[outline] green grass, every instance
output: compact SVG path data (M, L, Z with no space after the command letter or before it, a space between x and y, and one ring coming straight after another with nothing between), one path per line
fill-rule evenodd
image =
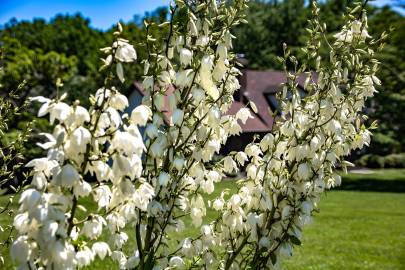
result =
M301 247L295 248L293 257L284 261L281 269L401 269L405 269L405 170L376 170L371 174L349 174L344 176L343 183L339 190L330 191L323 196L320 205L320 213L315 214L313 222L305 228ZM235 191L235 183L231 181L225 181L218 184L214 193L206 198L211 199L216 197L225 187ZM117 269L116 264L110 260L97 261L90 269ZM199 232L192 226L190 220L186 219L186 230L180 234L173 234L175 238L180 239L186 235L195 235ZM0 215L0 224L6 224L10 222L10 218ZM217 215L212 211L207 211L207 220L213 220ZM12 269L12 264L8 258L4 269ZM7 199L6 197L0 197L0 202L3 206ZM4 239L4 234L0 232L0 239Z
M312 223L304 229L304 235L301 248L296 248L293 257L284 264L286 269L405 269L405 195L401 194L366 192L344 191L334 191L325 195L320 205L321 212L316 214Z

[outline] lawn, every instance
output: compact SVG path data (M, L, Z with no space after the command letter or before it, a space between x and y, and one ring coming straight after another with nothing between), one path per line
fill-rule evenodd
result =
M283 262L283 269L405 269L405 170L376 170L369 174L349 174L344 177L342 186L338 190L330 191L324 195L320 204L320 212L315 215L312 224L308 225L304 231L304 236L301 247L295 249L293 257ZM117 269L114 263L108 260L103 262L99 261L90 269ZM218 184L215 194L207 197L212 198L225 188L234 189L235 185L232 181L226 181ZM197 234L196 230L190 225L190 221L186 220L186 231L181 234ZM0 215L0 225L11 221ZM207 219L214 219L214 213L208 210ZM11 264L8 260L4 269L11 269ZM0 202L3 206L7 198L3 197ZM173 235L177 238L181 238L181 235Z

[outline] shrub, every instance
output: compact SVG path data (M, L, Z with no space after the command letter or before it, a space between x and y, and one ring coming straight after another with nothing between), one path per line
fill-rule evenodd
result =
M335 169L339 163L345 168L349 163L344 161L351 151L369 144L374 123L368 127L362 123L365 100L373 96L380 81L376 76L379 64L373 57L382 44L385 35L375 41L367 33L367 19L364 6L358 3L348 11L343 29L330 40L326 34L326 26L319 21L319 9L313 0L313 17L308 26L308 42L303 49L306 58L300 62L284 44L284 56L279 58L286 71L287 80L279 96L282 113L272 133L249 143L243 151L232 153L218 160L213 159L229 137L241 133L241 126L258 110L255 104L240 109L234 116L226 114L233 101L234 92L239 88L238 63L232 49L232 27L245 22L246 0L225 1L178 1L170 9L172 18L166 23L145 22L147 36L143 42L149 55L140 62L144 65L143 86L146 92L141 104L128 114L121 114L129 104L127 98L118 91L117 80L124 82L124 66L135 61L137 56L134 46L121 37L122 27L118 26L112 46L101 49L106 55L100 72L105 72L105 83L89 100L89 110L76 102L68 105L65 93L53 99L40 96L32 99L42 103L38 116L49 115L49 121L54 127L53 134L42 134L48 141L39 145L48 151L47 157L32 160L26 166L33 167L33 183L21 194L19 211L14 221L18 236L11 247L11 255L23 269L73 269L90 265L96 257L112 256L121 269L237 269L241 268L260 269L277 267L283 257L292 256L293 245L299 245L303 226L310 221L322 193L326 190L340 184L341 180ZM215 182L221 181L225 174L237 171L245 165L247 175L236 183L238 192L229 195L226 189L211 203L206 204L202 195L214 193ZM194 237L187 235L180 244L174 243L170 232L184 230L183 216L190 216L193 225L200 229L200 234ZM298 86L298 74L306 74L306 96L301 98ZM216 211L216 219L204 224L207 205ZM82 197L98 205L98 209L85 209L81 204ZM154 29L168 34L161 42L152 35ZM330 55L323 60L320 54L320 45L327 47ZM94 186L88 183L85 176L91 174L98 180ZM129 228L135 241L128 241L124 228ZM106 243L101 236L106 230L111 239ZM165 119L168 105L172 114ZM145 135L141 135L139 128L145 126Z
M400 153L398 154L391 154L384 157L384 167L387 168L405 168L405 153Z

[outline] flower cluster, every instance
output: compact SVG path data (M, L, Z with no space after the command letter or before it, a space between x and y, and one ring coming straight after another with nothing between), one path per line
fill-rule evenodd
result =
M285 48L284 65L290 64L294 66L294 71L287 74L288 81L284 86L280 98L282 110L282 118L276 123L274 132L268 134L256 142L252 142L246 147L245 152L236 154L234 158L242 165L246 162L247 178L240 181L239 191L224 202L222 197L216 200L223 200L215 209L220 211L222 217L213 224L215 228L216 244L224 246L220 266L226 269L261 269L279 267L280 258L292 255L293 245L299 245L303 226L311 220L312 211L316 208L321 194L332 187L340 185L341 179L334 168L339 165L344 169L351 164L344 159L351 151L369 144L371 132L362 124L365 100L373 95L376 91L374 86L381 83L375 75L379 63L373 59L370 37L367 32L367 23L364 11L359 14L360 18L349 17L341 32L335 35L335 41L331 44L325 39L330 50L330 57L321 64L318 48L313 46L316 37L323 37L325 29L317 19L318 8L314 2L314 18L311 22L312 33L318 33L304 50L317 62L317 68L307 71L305 65L299 66L295 57ZM297 86L297 74L307 73L306 88L306 96L301 96ZM291 92L291 98L287 98L287 92ZM231 157L227 157L228 163L232 161Z
M122 245L128 238L122 230L124 226L137 218L136 208L146 212L149 202L154 195L154 189L145 181L141 179L142 167L141 157L146 148L138 127L142 125L137 116L142 107L135 108L131 117L122 114L128 105L128 99L107 82L90 99L92 107L88 110L76 102L71 106L64 102L66 94L54 100L43 97L36 97L31 100L42 103L38 116L49 115L50 123L55 125L52 134L42 134L48 141L37 144L48 152L46 157L32 160L25 166L33 168L32 186L23 192L19 201L20 205L19 214L15 217L14 226L19 234L11 249L11 256L20 263L22 269L37 269L41 267L63 269L73 269L88 265L98 256L102 259L108 255L119 257ZM109 53L105 61L107 69L112 70L113 65L121 65L121 62L132 62L137 58L134 48L124 40L118 39L111 48L103 49ZM78 201L84 197L90 197L98 206L98 211L93 213L85 209ZM113 245L97 241L105 228L108 229ZM80 221L77 216L77 210L86 214ZM96 184L91 184L87 181L92 178L96 180Z
M107 54L102 68L108 72L105 85L90 97L91 107L88 111L77 102L72 105L65 104L63 95L53 100L42 97L32 99L42 103L38 116L49 115L51 124L55 124L53 134L43 134L48 141L38 145L48 151L47 157L33 160L26 165L33 168L33 181L21 196L19 213L13 223L19 234L12 247L11 254L23 269L74 269L90 265L97 256L101 259L110 256L123 269L175 269L194 268L209 269L270 268L279 266L280 257L292 255L292 244L299 244L303 225L309 221L322 192L341 183L335 168L338 164L344 168L350 164L342 159L353 150L369 143L371 132L363 125L361 112L368 97L372 96L379 81L375 75L378 65L374 59L364 11L360 9L360 17L349 16L345 25L331 45L325 37L325 28L318 20L318 9L315 1L308 45L304 50L317 67L309 71L306 64L298 65L297 59L285 48L284 66L294 66L280 96L282 118L276 124L272 133L250 143L243 152L232 153L216 162L214 158L228 138L241 133L241 127L257 110L254 103L232 115L227 114L233 100L233 94L239 88L237 62L233 53L231 27L245 22L243 11L246 7L246 0L224 1L178 1L170 9L171 17L169 22L159 25L145 21L147 36L145 40L148 56L142 62L144 66L143 86L145 93L141 105L128 113L128 100L112 84L114 76L124 82L124 65L137 59L135 48L120 36L123 28L119 25L113 45L101 50ZM218 182L228 173L238 172L242 168L246 169L246 178L239 180L237 194L223 193L208 205L203 195L213 193ZM187 235L175 249L170 243L172 232L181 232L185 226L183 219L190 216L193 225L200 228L200 234L194 238ZM307 73L306 95L302 97L297 89L297 75ZM330 48L330 57L322 61L318 52L321 36ZM205 225L204 221L208 206L217 211L219 218ZM81 205L82 198L92 199L98 210L89 211ZM163 43L149 34L154 27L167 34ZM130 247L126 230L133 232L134 245ZM109 235L108 242L100 241L101 235Z

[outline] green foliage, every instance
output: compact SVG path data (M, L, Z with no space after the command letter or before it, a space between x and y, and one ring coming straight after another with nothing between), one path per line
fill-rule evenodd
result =
M361 157L357 162L358 165L373 168L405 168L405 153L400 153L396 154L391 154L384 156L377 155L373 154L367 154Z
M369 21L370 29L374 29L374 34L380 34L390 27L392 28L388 39L384 49L377 57L382 64L379 74L383 86L379 88L374 100L369 105L369 113L370 119L378 119L379 127L376 131L376 137L369 152L384 155L391 153L396 153L405 152L405 138L403 135L405 132L405 44L405 18L386 7L376 11ZM390 142L387 146L387 138L381 140L382 136L380 134L390 138Z
M256 69L279 69L283 66L277 61L276 57L283 55L283 43L287 43L290 49L294 49L305 44L303 36L310 13L310 8L307 7L304 0L291 0L283 2L271 1L251 1L247 16L248 24L242 25L234 31L237 38L235 45L235 52L244 53L249 61L249 67Z
M16 89L21 81L26 82L21 92L21 102L25 101L26 97L34 95L54 96L56 93L55 85L57 78L67 81L77 74L77 56L72 56L68 57L63 54L58 53L54 51L45 52L40 48L30 49L22 45L17 39L6 37L3 42L5 53L4 61L5 61L4 69L0 74L0 80L2 83L0 90L4 94L10 89Z

